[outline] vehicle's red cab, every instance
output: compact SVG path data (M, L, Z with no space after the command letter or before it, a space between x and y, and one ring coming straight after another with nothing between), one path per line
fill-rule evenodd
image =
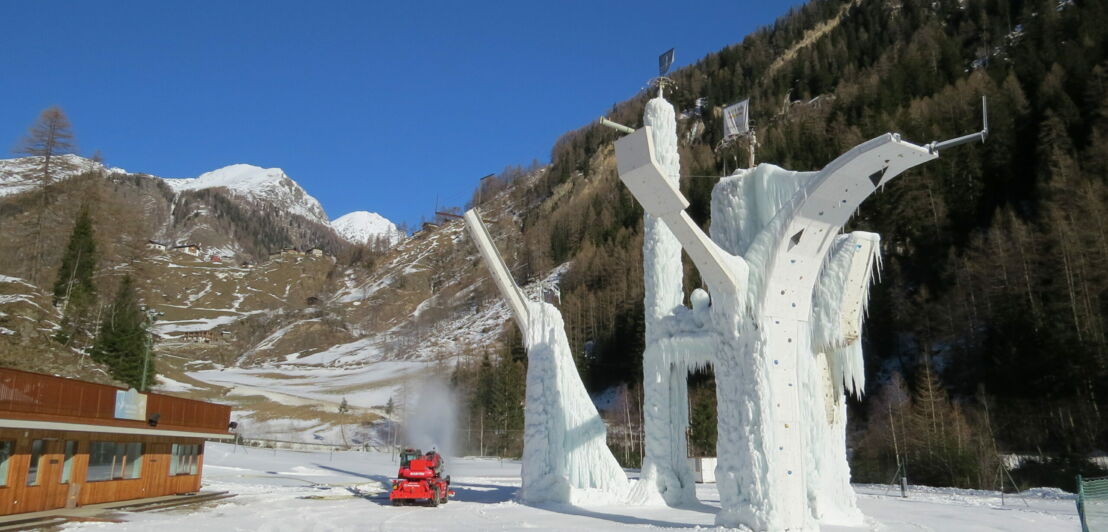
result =
M449 496L455 493L449 489L450 476L443 478L442 471L444 464L442 457L437 452L433 451L424 454L418 449L406 449L400 454L401 461L398 478L392 481L392 489L390 493L390 499L395 506L407 501L414 501L425 500L433 507L447 502Z

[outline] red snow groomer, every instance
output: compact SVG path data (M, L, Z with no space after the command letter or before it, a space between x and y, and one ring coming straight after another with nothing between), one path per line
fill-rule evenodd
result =
M397 479L392 480L392 488L389 497L393 505L397 506L409 501L419 501L426 500L431 507L437 506L441 503L445 504L454 492L449 488L450 482L450 476L442 477L444 462L440 454L434 451L424 454L419 449L404 449L400 456L400 467Z

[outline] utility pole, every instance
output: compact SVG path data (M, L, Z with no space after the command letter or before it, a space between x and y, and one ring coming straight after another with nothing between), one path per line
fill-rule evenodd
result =
M148 380L148 376L150 357L150 353L152 349L152 341L151 334L148 330L144 332L144 359L142 377L142 391L147 393L149 387ZM153 319L147 314L147 323L148 327L152 325Z

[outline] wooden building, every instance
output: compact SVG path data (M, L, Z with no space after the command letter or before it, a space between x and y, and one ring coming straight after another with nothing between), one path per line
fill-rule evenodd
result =
M173 250L185 253L192 256L200 256L201 248L199 244L182 244L173 246Z
M198 331L186 331L178 337L182 342L191 343L210 343L222 339L222 335L217 334L214 330L202 330Z
M229 431L230 406L155 394L144 394L111 386L15 370L0 367L0 515L195 492L200 489L205 440L234 438Z

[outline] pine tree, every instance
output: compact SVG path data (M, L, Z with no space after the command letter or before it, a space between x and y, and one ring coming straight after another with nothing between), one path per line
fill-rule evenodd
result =
M149 344L150 340L146 315L140 308L133 282L129 275L124 277L113 302L107 311L91 352L92 359L108 366L112 377L138 390L146 390L154 379L155 371Z
M83 206L79 212L64 255L53 290L53 302L56 306L60 304L63 316L62 327L55 338L62 343L69 343L75 334L83 333L89 310L96 300L96 289L92 279L96 261L96 252L91 218L87 206Z
M715 456L717 433L717 412L714 389L710 387L704 387L691 394L690 401L692 405L689 426L689 441L690 451L697 456Z

